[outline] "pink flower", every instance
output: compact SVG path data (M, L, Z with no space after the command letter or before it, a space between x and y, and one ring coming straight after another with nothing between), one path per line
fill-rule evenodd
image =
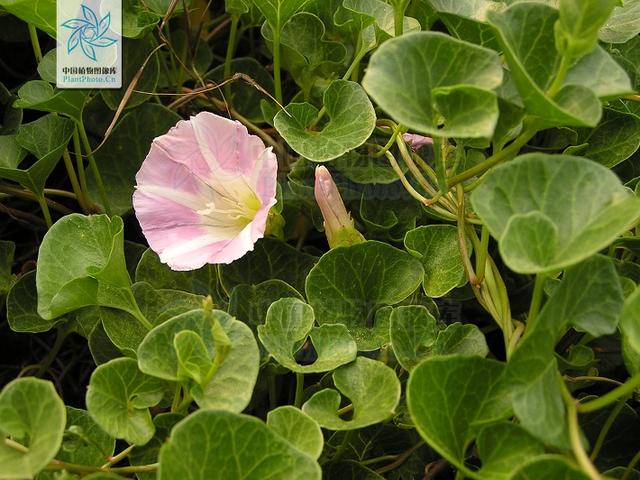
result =
M406 133L403 136L403 140L410 146L413 151L416 151L423 146L433 144L433 138L424 136L418 134Z
M324 220L325 233L330 247L333 248L344 245L350 245L363 242L364 238L355 228L353 219L347 211L336 185L328 169L323 166L317 166L315 172L315 185L314 192L317 203L322 213Z
M149 245L159 256L161 261L174 270L191 270L199 268L208 263L230 263L252 250L256 241L264 236L269 209L276 203L277 158L257 136L249 135L243 124L203 111L188 121L181 121L166 134L154 139L150 151L136 176L136 190L132 199L135 212Z

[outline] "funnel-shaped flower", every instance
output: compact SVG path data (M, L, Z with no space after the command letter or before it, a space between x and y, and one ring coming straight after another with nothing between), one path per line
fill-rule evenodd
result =
M350 245L363 242L364 238L355 228L353 219L347 211L337 188L330 173L326 167L322 166L317 166L315 172L315 188L314 190L316 201L319 206L323 216L326 237L331 248L339 246Z
M243 124L203 111L188 121L181 121L166 134L154 139L150 151L136 176L137 185L133 198L135 212L150 247L159 254L161 260L175 270L192 270L209 263L230 263L252 250L255 242L264 235L269 210L275 204L277 167L276 157L257 136L249 135Z
M416 151L422 147L426 145L433 144L433 139L430 137L419 135L420 134L405 133L403 136L403 140L411 147L413 151Z

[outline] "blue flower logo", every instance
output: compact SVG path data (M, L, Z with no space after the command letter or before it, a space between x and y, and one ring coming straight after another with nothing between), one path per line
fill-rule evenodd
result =
M111 18L110 12L100 20L95 12L89 7L82 5L82 13L84 18L74 18L63 23L62 26L74 30L68 39L67 46L68 53L72 52L79 46L87 57L97 62L95 47L100 48L111 46L118 40L105 35L109 29Z

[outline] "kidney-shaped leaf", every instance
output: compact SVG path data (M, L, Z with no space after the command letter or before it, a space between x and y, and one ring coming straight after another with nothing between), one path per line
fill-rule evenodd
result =
M373 54L362 83L366 90L377 103L397 121L424 134L467 138L492 137L498 118L497 97L492 90L502 83L503 72L498 55L493 51L459 40L438 32L414 32L387 41Z
M536 273L560 269L579 262L605 247L620 234L632 226L640 216L640 200L629 194L612 171L588 159L561 155L528 154L496 168L489 173L483 183L471 196L473 207L494 237L498 238L501 255L508 267L519 273Z
M0 6L26 23L31 24L55 38L56 36L56 0L0 0Z
M329 371L356 359L357 347L355 342L351 337L345 325L337 324L325 324L319 327L314 327L314 313L313 308L297 298L283 298L275 302L269 307L266 318L266 323L257 327L259 339L270 354L283 366L295 372L302 373L312 373ZM304 344L309 336L318 358L310 365L303 365L298 363L295 358L295 354Z
M245 415L219 410L200 410L177 424L168 440L160 450L158 476L159 480L226 480L231 479L262 480L321 480L321 469L312 457L300 451L258 419Z
M373 241L368 241L360 244L332 249L324 255L310 272L306 281L306 292L309 302L314 309L319 324L332 323L344 323L355 337L354 331L370 327L376 310L383 305L393 305L403 300L416 290L423 278L423 269L421 263L409 254L384 243Z
M404 240L405 248L421 260L424 270L423 287L426 294L430 297L440 298L453 289L466 283L466 279L463 262L458 243L458 235L457 228L451 225L428 225L421 226L406 233ZM470 242L466 238L467 249L471 248Z
M135 315L140 314L132 294L124 257L123 222L119 217L110 218L105 215L86 216L78 214L72 214L64 217L54 224L44 237L39 251L36 281L38 293L38 312L44 319L51 319L82 307L92 305L109 306L127 311Z
M66 417L64 404L57 394L52 383L31 377L17 379L6 385L0 394L0 436L3 440L0 444L0 479L32 478L38 473L53 459L61 444L65 427ZM26 452L13 448L5 443L4 438L8 438L28 448Z
M407 387L407 400L409 411L421 436L437 451L458 468L465 469L464 460L469 444L477 435L482 425L508 417L511 408L503 380L505 365L494 360L456 355L428 358L412 370Z
M82 114L88 93L86 90L55 90L50 83L42 80L33 80L24 84L18 91L18 98L14 103L14 107L28 109L64 114L77 121L82 121Z
M148 408L158 404L164 396L166 385L164 381L145 374L140 371L135 360L126 358L118 358L98 366L91 376L86 397L86 405L91 416L104 431L116 438L122 438L131 443L142 445L149 441L153 436L155 428Z
M361 428L384 421L391 417L400 399L400 383L394 371L389 367L378 361L362 357L358 357L355 361L334 371L332 376L335 386L339 391L332 389L324 389L314 394L303 406L302 410L316 421L324 428L335 430L352 430ZM352 417L347 420L341 418L341 393L349 399L352 405Z
M389 333L393 350L399 363L405 370L409 371L414 367L424 358L429 355L431 348L435 342L438 334L437 321L425 306L418 305L395 307L391 313Z
M214 320L219 323L230 340L230 350L210 380L203 385L195 385L190 392L201 408L216 408L240 412L248 405L257 378L259 365L259 350L255 339L249 327L222 311L215 310L209 315L204 309L197 309L177 316L154 328L146 337L138 349L138 361L141 370L150 375L173 381L186 381L189 376L185 376L186 347L201 348L194 345L194 336L182 338L176 345L176 338L181 332L190 331L195 333L201 340L210 361L214 360L216 345L212 329ZM197 353L193 352L190 356L193 362Z
M510 479L515 480L559 479L568 480L588 480L590 477L585 474L580 468L568 462L566 458L556 455L545 455L536 458L526 463L520 467Z
M267 416L267 424L270 429L285 439L291 444L303 452L315 459L319 458L322 452L324 445L324 440L321 428L313 419L299 409L289 405L282 406L270 411Z
M294 103L287 106L285 111L280 111L274 118L274 126L291 147L296 152L304 157L317 162L322 162L334 159L361 145L369 138L375 126L376 118L374 109L366 93L359 84L344 80L335 80L326 90L323 97L324 108L330 118L320 131L311 128L318 116L319 112L313 105L306 103Z

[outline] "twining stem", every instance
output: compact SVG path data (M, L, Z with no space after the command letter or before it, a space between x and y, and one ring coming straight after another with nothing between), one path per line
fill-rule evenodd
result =
M422 188L429 194L433 196L436 192L435 191L428 182L414 162L412 158L407 149L406 144L402 136L396 136L396 142L401 156L407 165L409 169ZM433 204L433 199L429 201Z
M50 367L53 362L56 358L65 340L69 333L68 329L64 327L61 327L56 330L56 337L53 345L45 358L41 363L39 368L34 376L37 377L41 377Z
M483 173L492 167L516 155L519 151L538 131L538 125L534 122L527 128L507 147L491 156L482 162L459 174L448 179L448 187L451 187Z
M465 233L465 202L464 191L461 184L456 186L458 209L457 223L458 231L458 241L459 247L467 277L472 285L477 285L477 279L469 255L466 244L467 241Z
M527 319L527 330L531 330L533 327L537 318L541 305L544 292L544 284L548 275L541 273L537 273L535 279L534 288L531 302Z
M78 132L83 143L87 157L89 162L89 166L96 182L103 205L106 213L110 216L112 215L110 204L103 181L96 162L84 125L82 121L77 121Z
M628 398L628 396L618 400L618 402L612 410L606 420L597 438L590 455L590 459L594 462L600 452L609 431L613 425L618 416L621 412L625 405Z
M484 223L482 226L479 248L476 251L476 280L479 286L483 282L485 274L485 270L487 257L488 253L489 233L488 229Z
M439 190L442 193L446 192L454 184L448 184L446 177L446 157L443 151L444 147L447 143L446 139L436 136L432 136L433 144L434 160Z
M239 26L240 16L234 14L231 18L231 24L225 60L223 78L228 79L231 75L231 65L235 53L237 40L238 26ZM231 84L227 83L224 87L225 100L231 105L233 105L231 88Z
M294 402L294 407L300 408L302 404L304 387L304 374L302 373L296 372L296 386Z
M29 23L28 28L29 35L33 50L35 58L38 64L43 60L43 56L39 42L36 28L33 24Z
M579 428L578 417L577 402L570 394L564 382L560 381L562 394L567 410L568 423L570 439L573 453L578 463L584 472L588 475L591 480L602 480L602 477L593 464L583 447Z
M281 51L280 38L281 36L280 25L275 25L273 29L273 68L275 91L275 97L278 103L282 104L283 100L282 91L281 75L280 56Z
M577 410L581 413L587 413L599 410L606 407L619 399L627 396L633 393L633 392L640 384L640 373L636 373L627 381L613 390L598 398L578 405Z

